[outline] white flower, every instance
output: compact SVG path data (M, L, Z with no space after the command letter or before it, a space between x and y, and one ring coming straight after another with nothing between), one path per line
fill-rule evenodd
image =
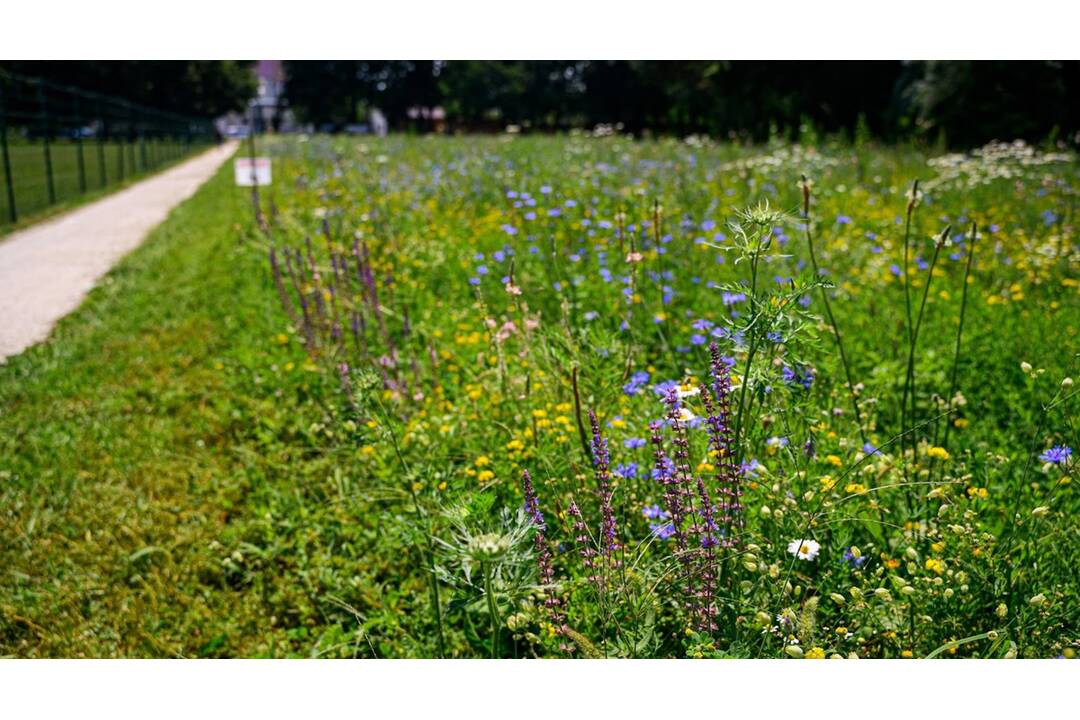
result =
M700 388L687 385L683 385L678 387L676 391L678 398L683 399L683 398L692 397L700 394Z
M787 550L791 554L803 560L812 561L816 559L820 549L820 545L817 541L810 539L804 540L795 540L789 543Z

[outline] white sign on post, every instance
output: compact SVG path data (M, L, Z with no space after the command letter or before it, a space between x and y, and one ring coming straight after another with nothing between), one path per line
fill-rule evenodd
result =
M254 185L263 186L272 184L271 161L268 157L258 157L254 158L237 158L234 163L234 170L235 184L239 186L250 186Z

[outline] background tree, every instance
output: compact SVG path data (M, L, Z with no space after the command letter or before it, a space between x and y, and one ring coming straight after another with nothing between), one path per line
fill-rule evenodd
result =
M250 61L0 61L0 68L60 84L119 97L151 108L202 117L215 117L232 110L241 110L258 86Z

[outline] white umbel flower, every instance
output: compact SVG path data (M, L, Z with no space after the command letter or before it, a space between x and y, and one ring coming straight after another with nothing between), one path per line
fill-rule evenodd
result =
M789 553L802 560L811 561L815 560L818 555L820 548L820 544L816 541L809 538L804 540L795 540L790 543L787 549Z

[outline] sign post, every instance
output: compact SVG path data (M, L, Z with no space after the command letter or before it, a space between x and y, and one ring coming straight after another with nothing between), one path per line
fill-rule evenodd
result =
M250 187L267 186L272 184L272 169L270 157L256 157L254 158L237 158L234 162L234 171L235 185L243 187Z

